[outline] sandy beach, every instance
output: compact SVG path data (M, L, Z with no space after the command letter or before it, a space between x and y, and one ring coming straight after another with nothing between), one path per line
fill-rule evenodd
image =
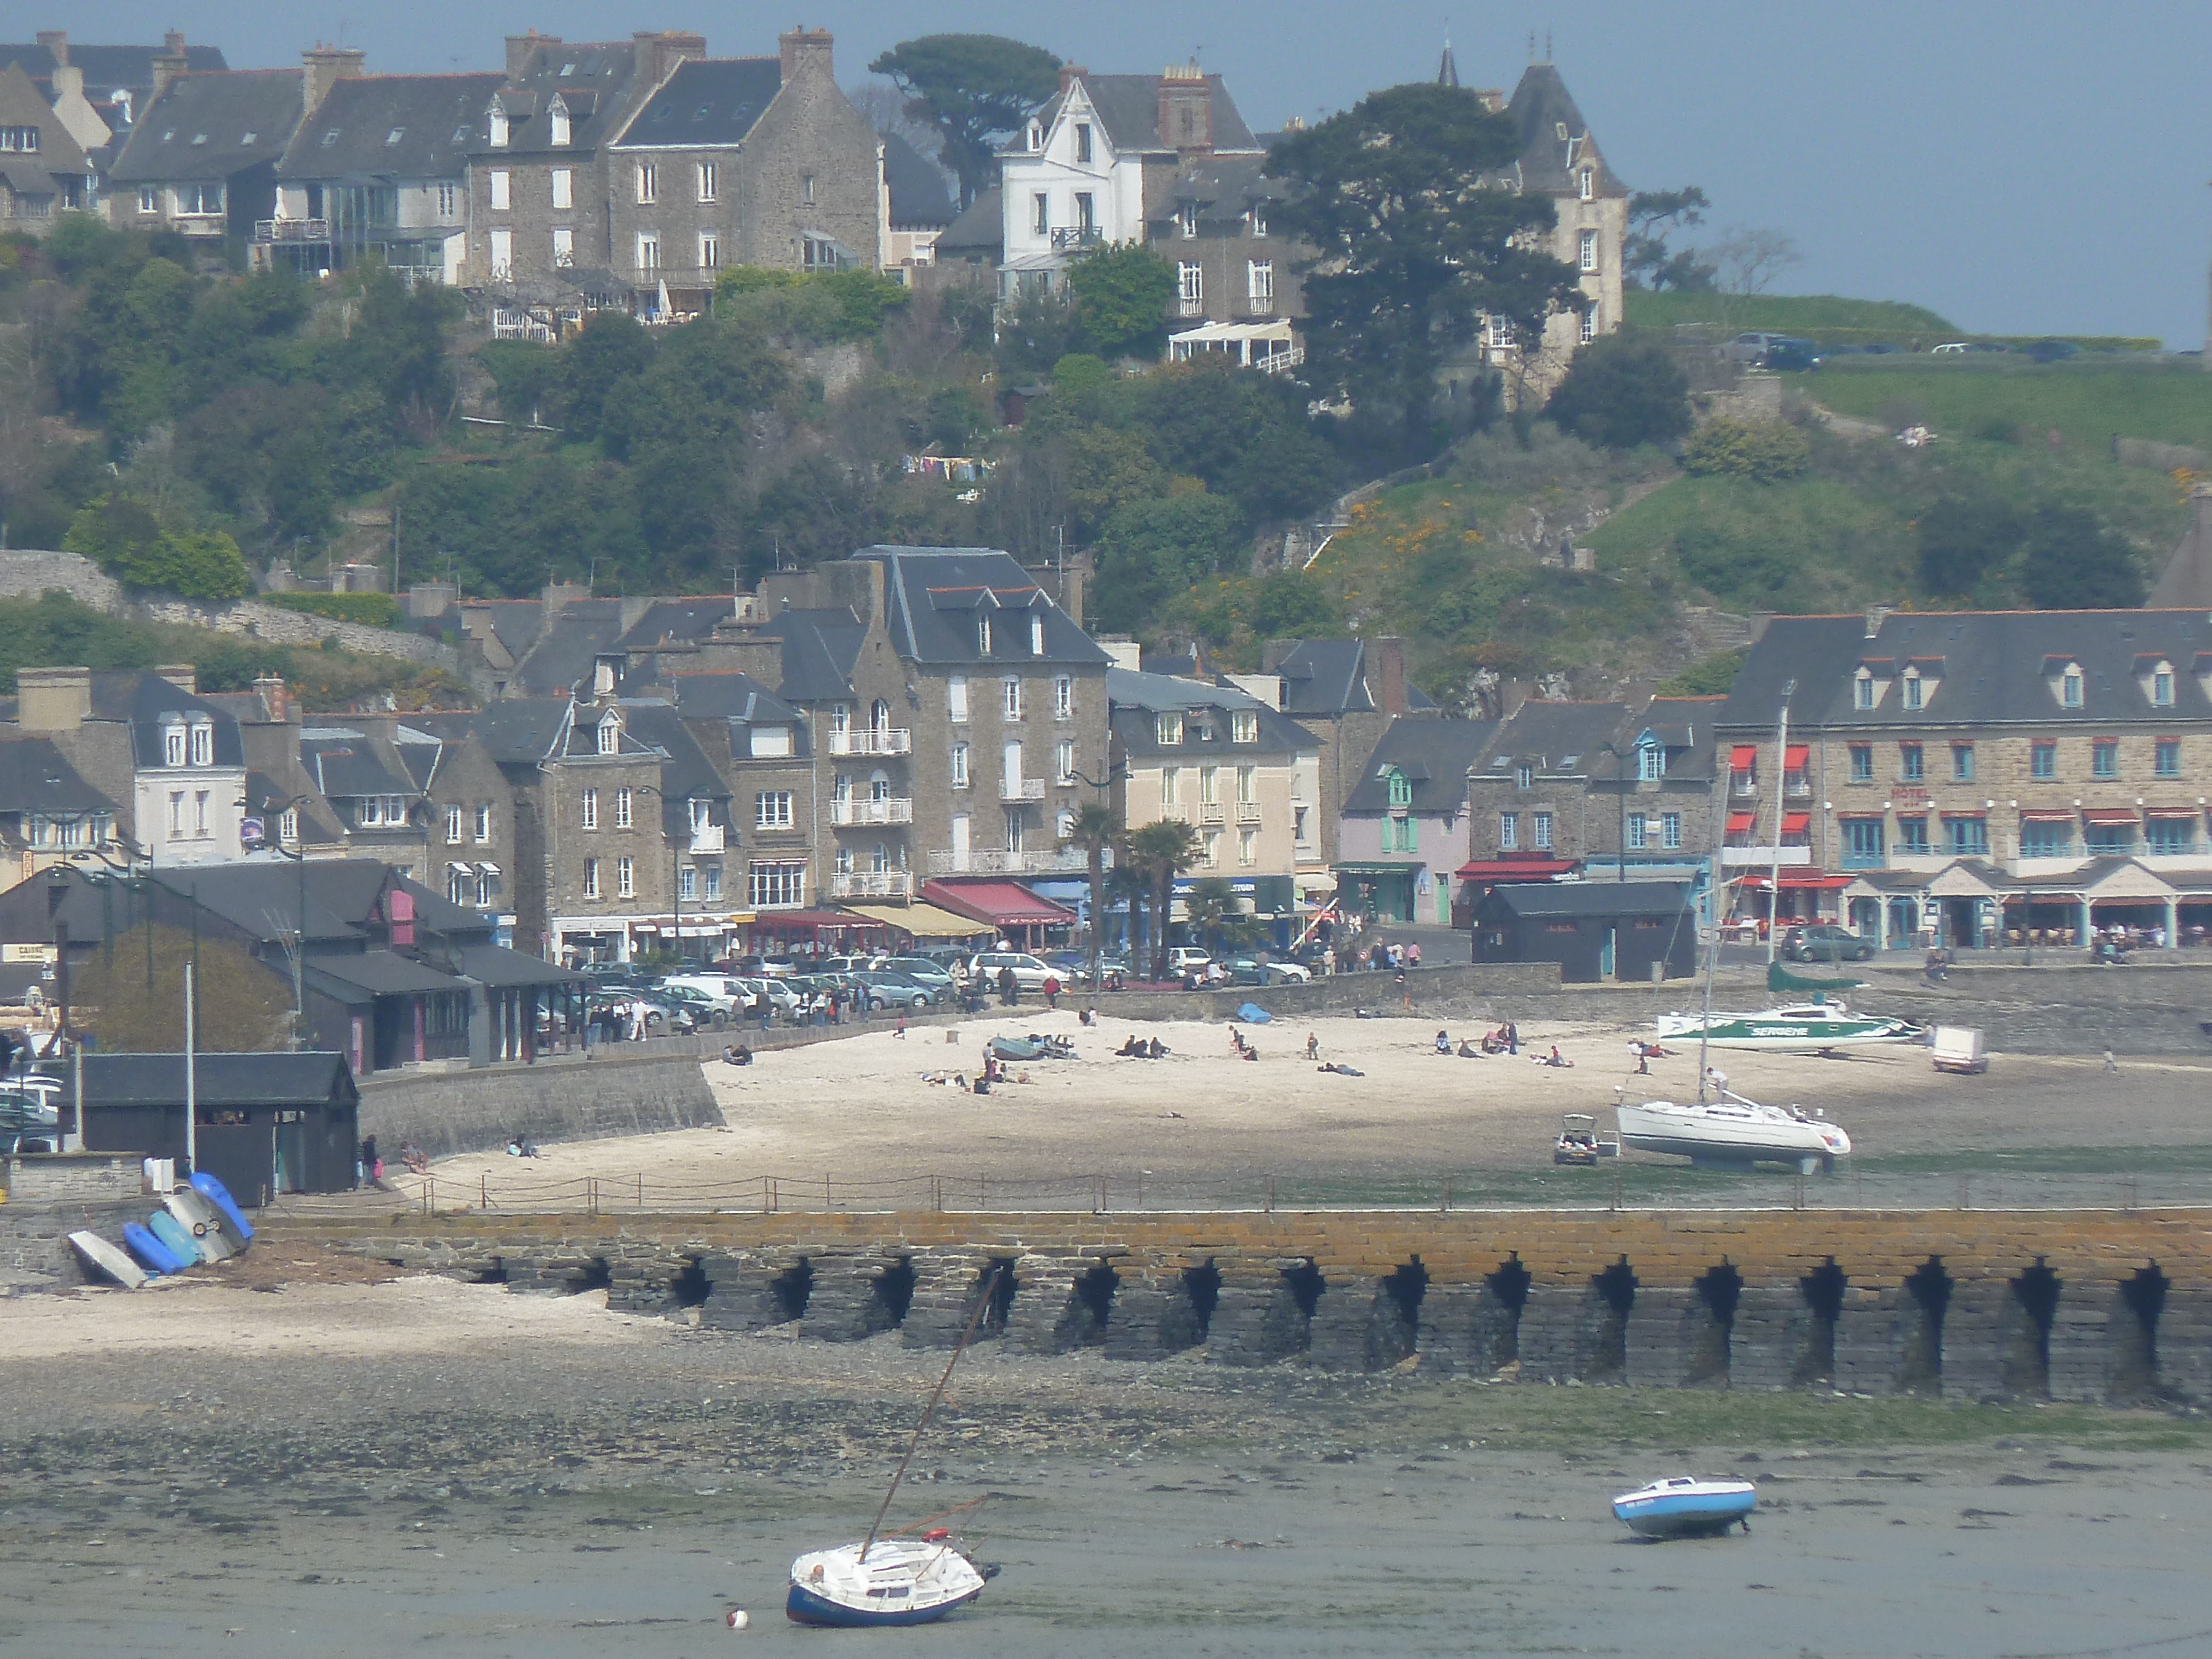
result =
M1774 1653L1832 1659L2191 1651L2212 1642L2198 1559L2212 1508L2202 1421L2093 1411L1789 1396L1492 1387L1400 1374L1360 1379L1013 1355L984 1344L963 1364L894 1523L988 1495L966 1535L1004 1573L957 1620L901 1638L918 1651L999 1656ZM696 1331L605 1312L599 1302L404 1279L259 1292L191 1285L154 1297L94 1294L0 1307L0 1446L10 1471L0 1516L0 1650L64 1659L140 1652L179 1656L682 1656L817 1648L839 1640L787 1626L780 1608L790 1557L864 1529L939 1360L880 1339L846 1347ZM1750 1536L1655 1546L1633 1543L1607 1511L1611 1493L1685 1468L1754 1478L1762 1504ZM742 1636L720 1622L733 1605L755 1615Z

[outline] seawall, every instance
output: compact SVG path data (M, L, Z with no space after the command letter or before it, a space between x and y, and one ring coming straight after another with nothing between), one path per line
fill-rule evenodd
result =
M949 1346L988 1284L991 1334L1036 1352L1097 1346L1109 1357L1142 1361L1193 1348L1228 1366L1297 1362L1338 1372L1382 1370L1418 1357L1422 1370L1534 1382L1775 1388L2121 1401L2212 1398L2212 1212L1301 1212L1132 1215L957 1213L486 1217L480 1214L269 1219L270 1229L414 1268L551 1293L606 1287L611 1305L742 1332L796 1322L802 1337L848 1341L896 1328L909 1346Z
M654 1044L654 1053L626 1053L629 1045L610 1045L582 1054L550 1056L527 1066L443 1070L422 1069L367 1078L360 1082L360 1133L376 1136L386 1162L396 1163L398 1147L411 1140L435 1157L501 1147L515 1134L533 1141L576 1140L720 1125L723 1120L692 1047Z

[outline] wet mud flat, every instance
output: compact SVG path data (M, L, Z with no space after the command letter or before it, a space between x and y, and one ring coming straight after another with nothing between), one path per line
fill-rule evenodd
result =
M1523 1653L2038 1656L2212 1650L2200 1561L2212 1524L2212 1445L2201 1419L2069 1408L1501 1386L1418 1376L1328 1379L1291 1368L1228 1376L1193 1359L1136 1369L1086 1355L1033 1359L983 1346L964 1363L895 1522L991 1495L967 1526L978 1555L1005 1568L974 1609L898 1640L911 1651L966 1656ZM659 1328L617 1344L538 1338L394 1352L88 1350L0 1364L0 1653L75 1656L703 1656L882 1641L796 1630L780 1613L790 1557L864 1530L940 1358L881 1339L843 1347ZM1652 1546L1631 1541L1606 1509L1611 1493L1686 1469L1756 1478L1763 1499L1750 1536ZM731 1605L754 1613L743 1634L720 1622Z

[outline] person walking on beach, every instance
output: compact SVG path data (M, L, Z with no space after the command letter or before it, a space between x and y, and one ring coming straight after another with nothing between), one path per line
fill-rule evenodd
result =
M2104 1051L2103 1060L2103 1069L2105 1073L2116 1074L2118 1070L2114 1052L2110 1048Z
M1324 976L1334 976L1337 969L1337 957L1333 943L1324 947L1322 959Z
M1407 945L1404 961L1407 968L1418 969L1420 964L1420 948L1418 941L1414 941Z
M998 987L1003 1006L1010 1007L1018 1006L1018 981L1011 964L1001 967L998 977Z
M1042 984L1042 991L1049 1009L1057 1010L1057 997L1061 988L1060 983L1056 975L1048 974Z

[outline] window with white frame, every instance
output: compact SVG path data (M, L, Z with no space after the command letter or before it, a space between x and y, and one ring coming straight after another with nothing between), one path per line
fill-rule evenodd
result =
M1069 785L1076 781L1076 744L1071 739L1060 739L1055 744L1055 779L1060 785Z
M492 809L489 804L478 804L474 810L474 840L480 843L489 842L492 838Z
M658 179L657 163L651 161L640 161L636 167L636 200L641 204L653 204L658 201Z
M549 107L549 138L551 144L565 146L571 143L572 131L569 112L564 100L555 98Z
M992 653L993 635L991 622L988 615L978 618L977 635L979 655L988 658Z
M714 270L720 267L720 253L719 234L712 230L700 232L698 241L698 261L701 270Z
M173 768L181 768L187 763L187 738L185 729L180 723L163 727L165 765Z
M624 854L617 860L617 898L633 898L635 895L634 860L629 856Z
M1206 766L1199 769L1199 801L1201 805L1218 805L1218 767Z
M224 188L221 183L194 183L175 185L173 189L177 216L212 217L221 216L224 210Z
M488 146L494 148L504 148L508 145L510 129L509 118L504 111L495 106L488 113Z
M1661 836L1662 848L1668 850L1680 849L1682 843L1682 818L1679 811L1661 814Z
M446 839L448 845L459 845L464 841L464 811L459 806L449 806L445 809Z
M719 902L722 896L722 867L719 865L711 864L702 867L705 900L709 902Z
M551 206L556 210L566 210L574 208L574 175L572 168L556 167L550 171Z
M1595 272L1598 269L1598 233L1594 229L1583 229L1579 235L1578 269L1584 273Z
M1854 708L1860 710L1870 710L1875 707L1876 700L1875 681L1869 671L1863 668L1856 672L1854 682Z
M437 210L441 219L450 219L455 216L457 206L457 193L455 185L451 182L441 182L437 186Z
M211 724L203 720L195 722L189 727L191 763L194 766L208 766L213 764L212 748L213 729Z
M297 806L284 811L280 817L278 833L280 842L286 845L296 845L300 838L300 819Z
M1045 632L1044 619L1042 613L1033 611L1030 617L1030 645L1032 656L1042 656L1045 652Z
M658 272L661 266L660 242L657 232L644 232L638 234L636 240L636 258L637 267L641 273Z
M1266 203L1254 203L1249 211L1250 234L1256 238L1268 236L1267 208Z
M620 752L620 726L617 718L611 714L600 721L596 729L596 750L602 755L612 755Z
M1257 710L1240 709L1231 712L1231 741L1237 744L1256 743L1259 734Z
M1257 862L1258 830L1249 828L1240 830L1238 836L1238 864L1249 867Z
M140 187L138 193L138 210L141 214L151 215L159 213L159 191L157 186L147 185Z
M1200 262L1186 260L1178 263L1178 291L1180 302L1187 315L1202 307L1204 301L1204 269Z
M1638 748L1638 776L1641 781L1652 781L1662 780L1667 773L1667 753L1664 746L1656 742L1641 744Z
M1644 850L1647 844L1647 819L1640 813L1628 815L1625 820L1628 850Z
M595 830L599 826L599 791L595 788L586 788L580 794L580 827L586 830Z
M448 870L448 901L457 906L467 903L467 894L471 883L470 872L459 867L453 867Z
M1049 198L1046 192L1036 192L1033 197L1032 229L1034 234L1040 236L1048 235L1050 230Z
M804 904L805 866L802 863L754 863L749 868L749 902L755 908L797 908Z
M194 836L198 839L207 839L211 834L209 811L210 791L201 790L194 792Z
M1222 833L1219 830L1209 830L1203 832L1202 845L1202 862L1209 867L1219 865Z
M598 899L601 893L600 872L599 860L596 858L586 858L583 865L583 883L584 896L588 899Z
M1272 307L1275 298L1274 268L1273 259L1255 259L1248 262L1248 299L1255 307Z
M1162 771L1161 799L1163 808L1172 808L1179 805L1181 767L1166 767Z
M956 675L949 678L947 683L948 719L953 722L966 722L969 718L969 684L966 677Z
M766 791L757 793L756 798L756 829L764 830L788 830L793 827L793 793L788 791Z
M1256 787L1257 768L1252 765L1240 765L1236 769L1237 801L1241 805L1251 805L1256 802Z
M1903 707L1908 710L1918 710L1923 707L1923 684L1917 669L1908 669L1903 678Z
M503 169L491 169L488 174L488 187L489 206L492 210L501 211L509 210L512 206L512 176L509 171Z
M1023 719L1023 683L1019 678L1009 676L1002 682L1003 701L1003 717L1009 720L1019 720Z
M626 786L617 789L615 795L615 829L626 830L633 828L634 799L633 790Z
M1070 676L1055 677L1054 684L1054 717L1057 721L1073 719L1074 711L1073 681Z
M688 901L697 898L697 872L694 867L687 865L679 869L678 882L678 890L680 897Z
M1501 850L1510 851L1519 848L1519 814L1508 812L1500 814L1498 844Z
M970 787L969 763L970 747L966 742L951 744L950 750L951 787L963 789Z
M167 836L170 840L181 839L184 830L183 792L173 791L168 793Z
M556 269L571 269L574 263L574 230L568 227L555 227L551 231L552 263Z
M475 884L475 903L478 908L490 908L495 902L495 877L480 870L476 878Z
M1593 168L1584 167L1579 170L1577 180L1579 198L1587 202L1595 198L1595 177Z
M718 198L718 164L712 161L701 161L696 166L696 200L702 204L716 203Z
M1196 202L1183 202L1178 209L1178 225L1181 235L1185 239L1195 239L1199 229L1199 209Z
M1596 338L1598 331L1598 306L1594 301L1581 313L1578 326L1578 342L1587 345Z
M505 228L494 228L488 234L490 272L495 280L505 281L511 277L514 265L513 249L514 232Z
M1534 847L1539 850L1549 850L1552 845L1552 834L1553 817L1551 813L1540 811L1532 814L1532 840Z

